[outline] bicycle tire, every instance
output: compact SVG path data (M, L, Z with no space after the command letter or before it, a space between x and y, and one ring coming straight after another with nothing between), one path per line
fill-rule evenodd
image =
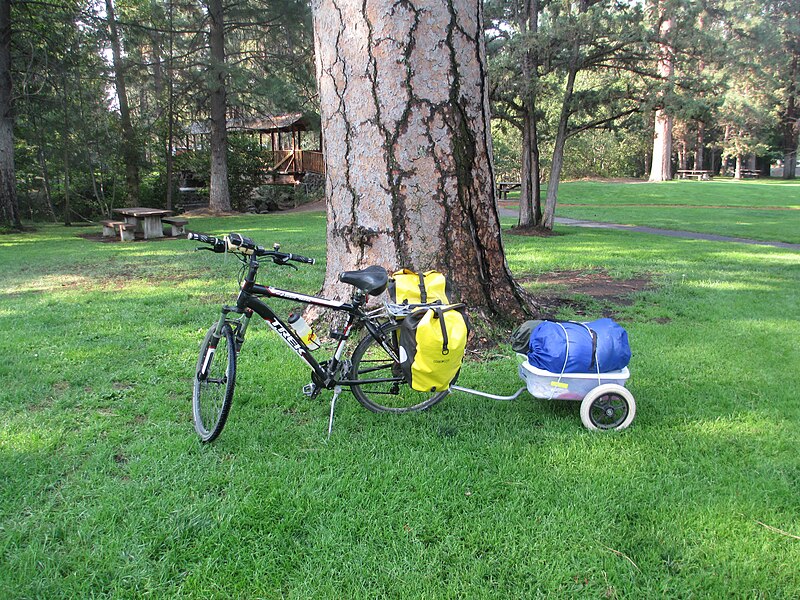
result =
M236 357L234 335L230 326L226 323L222 329L221 335L209 359L205 378L201 374L216 328L216 324L209 329L202 343L194 375L193 396L193 420L196 431L203 443L209 443L218 437L225 425L232 403L236 374Z
M434 393L416 391L404 380L389 382L355 384L351 385L351 391L362 406L371 411L381 413L405 413L423 411L438 403L448 395L449 391ZM353 380L364 379L374 379L385 377L402 378L402 371L398 362L392 359L383 347L367 332L356 347L351 358L351 375ZM395 354L399 356L398 345L398 336L394 334L400 327L400 322L390 321L382 326L381 330Z

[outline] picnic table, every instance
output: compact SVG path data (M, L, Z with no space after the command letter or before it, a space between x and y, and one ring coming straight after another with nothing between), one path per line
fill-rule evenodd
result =
M143 207L133 207L129 208L121 208L113 209L113 212L123 216L125 224L134 226L136 232L142 232L144 239L151 239L164 237L162 221L162 218L170 216L172 212L168 210Z
M521 182L497 182L497 195L498 199L503 200L508 200L508 192L521 188Z
M712 171L708 170L690 169L681 169L677 171L679 178L684 179L690 177L697 177L698 181L705 180L710 180L712 177Z

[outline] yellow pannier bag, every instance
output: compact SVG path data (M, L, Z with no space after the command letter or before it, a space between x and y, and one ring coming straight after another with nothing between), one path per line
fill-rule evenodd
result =
M390 297L395 304L425 304L438 302L442 304L449 304L452 300L452 294L449 283L441 272L431 270L424 273L417 273L408 269L403 269L393 273L390 278L388 289Z
M469 332L469 322L462 303L452 305L440 305L418 308L405 318L400 329L400 362L405 378L414 390L429 392L438 392L448 389L460 370Z

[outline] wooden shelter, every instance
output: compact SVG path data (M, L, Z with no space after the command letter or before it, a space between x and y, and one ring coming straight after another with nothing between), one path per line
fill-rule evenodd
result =
M227 119L227 130L231 131L258 134L259 144L265 154L265 168L270 171L272 182L276 184L295 184L301 182L306 173L324 174L324 164L321 147L321 133L315 150L303 150L302 145L304 132L310 131L311 127L309 120L300 112L280 115L266 115L257 117L231 118ZM187 147L200 147L198 136L206 136L211 132L208 123L192 123L188 131Z

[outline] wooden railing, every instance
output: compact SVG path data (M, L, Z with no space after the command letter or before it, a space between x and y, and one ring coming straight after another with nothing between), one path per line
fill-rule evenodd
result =
M316 151L302 151L302 162L303 170L306 172L321 174L325 174L325 166L322 152Z
M322 153L318 151L288 150L280 150L278 151L264 151L266 159L266 166L272 169L276 169L280 172L307 172L324 174L324 162Z

